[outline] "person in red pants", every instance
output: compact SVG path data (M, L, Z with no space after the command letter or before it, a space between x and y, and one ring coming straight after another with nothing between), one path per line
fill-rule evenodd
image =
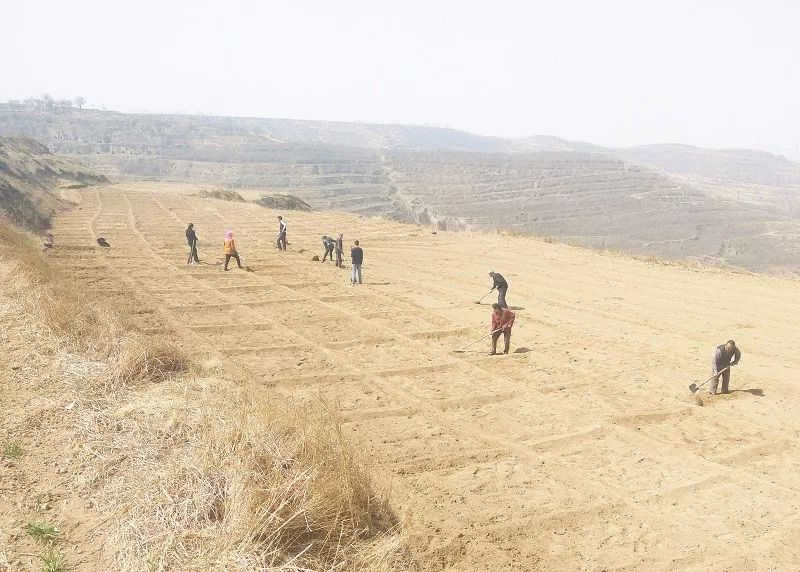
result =
M511 332L515 318L514 312L495 303L492 307L493 309L491 325L492 332L492 349L489 355L497 355L497 343L502 332L504 339L504 354L508 354L510 348Z

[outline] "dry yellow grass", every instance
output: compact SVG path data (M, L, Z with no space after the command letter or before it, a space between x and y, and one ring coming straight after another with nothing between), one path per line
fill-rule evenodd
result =
M73 280L53 266L47 259L38 237L15 227L6 221L0 220L0 258L7 273L5 292L15 297L23 306L26 313L32 320L49 328L66 343L82 350L106 355L113 349L115 341L124 335L119 317L91 296L87 291L79 289Z
M137 399L108 414L127 431L105 436L113 440L102 444L102 449L135 448L139 475L148 475L144 480L125 479L112 496L133 498L117 537L119 568L133 571L143 562L150 562L153 570L391 570L411 568L402 546L399 521L388 505L386 491L377 491L351 443L343 437L336 418L329 413L311 417L284 404L245 405L239 389L225 382L205 380L190 382L184 388L202 398L203 408L160 392L159 399ZM137 487L136 495L126 488Z
M86 376L68 376L59 393L68 392L71 416L56 416L40 427L53 442L68 441L67 449L81 451L73 461L76 479L89 487L74 489L97 504L101 515L84 515L102 524L104 561L113 560L120 571L205 570L406 570L414 567L406 552L401 524L388 503L388 491L375 486L360 451L343 434L335 412L324 408L296 408L280 402L253 403L235 382L203 376L186 353L169 339L132 333L123 327L124 320L80 291L52 267L34 237L0 223L0 283L28 318L32 328L45 327L75 368L81 358ZM40 447L25 460L31 463L62 453ZM25 386L36 392L35 381Z

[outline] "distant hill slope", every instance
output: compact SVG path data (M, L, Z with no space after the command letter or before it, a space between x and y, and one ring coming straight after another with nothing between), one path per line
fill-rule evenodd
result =
M800 255L800 181L796 164L770 154L744 150L727 151L668 145L613 149L547 136L507 139L480 136L446 128L297 120L130 114L93 110L63 109L42 110L0 105L0 134L18 133L39 138L56 152L71 155L108 177L186 182L228 187L257 198L263 193L292 194L316 208L333 208L368 215L379 215L449 229L472 227L544 234L585 244L674 257L689 257L764 270L796 269Z
M77 163L55 156L43 145L29 138L7 137L0 136L0 211L18 225L32 230L41 231L48 227L49 219L62 202L55 190L56 186L82 186L106 181L104 177L96 175Z
M704 177L710 179L774 186L800 186L800 166L781 156L766 152L749 149L707 149L675 144L659 144L625 148L613 149L614 154L630 162L654 167L673 174Z
M464 151L513 151L519 144L505 139L478 135L443 127L281 119L175 115L125 114L119 112L66 108L43 110L0 104L0 132L25 134L49 143L57 152L77 154L100 153L147 154L156 148L169 151L170 156L212 160L259 160L289 152L297 153L300 148L353 148L377 150L390 149L444 149Z
M800 219L800 165L781 156L766 152L748 149L705 149L683 145L651 145L613 150L614 154L630 162L649 166L689 182L708 195L731 201L749 208L767 212L774 216Z

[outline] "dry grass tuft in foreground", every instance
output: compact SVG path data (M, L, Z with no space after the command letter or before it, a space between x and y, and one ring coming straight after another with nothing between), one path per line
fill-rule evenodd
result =
M114 562L114 569L126 571L304 571L308 570L379 571L413 570L402 525L389 504L387 488L377 485L361 451L342 431L335 414L325 408L297 409L284 403L254 402L252 393L231 381L203 377L186 354L169 339L137 335L123 329L124 318L104 309L70 285L69 277L58 276L31 236L0 224L0 285L28 317L19 326L51 330L46 340L27 333L41 355L68 356L71 370L63 373L63 382L52 398L38 377L19 387L36 395L40 410L55 409L62 412L37 429L39 443L54 443L74 456L62 474L74 474L75 505L96 507L79 517L86 527L104 534L89 562L104 570L102 562ZM44 570L64 571L68 555L52 545L40 558ZM57 451L41 446L24 450L30 466L49 461ZM34 537L54 537L57 531L35 522L29 531ZM14 441L6 447L8 455L22 457L23 446ZM25 419L24 410L14 414Z
M105 378L108 389L126 387L145 382L158 382L190 370L191 366L190 358L186 352L169 340L162 337L144 337L131 335L119 345L113 357L114 362L111 374Z
M137 478L126 478L125 487L137 487L137 493L119 531L119 568L136 570L136 562L158 563L155 570L407 570L413 568L404 551L400 522L389 506L387 491L377 490L361 457L342 433L334 414L321 412L314 418L281 404L244 405L245 393L230 384L212 379L190 382L183 390L195 392L197 402L180 401L173 389L163 386L158 399L137 399L108 415L130 429L127 433L106 435L114 440L100 445L105 449L129 448L137 451Z

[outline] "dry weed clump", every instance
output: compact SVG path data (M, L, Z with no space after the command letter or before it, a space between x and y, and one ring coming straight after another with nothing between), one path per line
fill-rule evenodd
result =
M158 382L175 375L190 371L192 364L190 357L183 349L163 337L145 337L129 334L116 345L116 350L113 354L111 371L106 373L96 381L110 389L117 389L123 387L128 387L145 382Z
M285 570L413 570L405 551L399 521L388 504L388 491L377 490L361 457L343 433L334 413L324 411L312 417L300 409L280 407L274 404L243 405L243 394L229 383L206 381L201 400L186 401L176 410L178 400L168 400L171 412L153 411L153 401L142 399L116 413L135 425L137 430L115 435L136 439L126 447L138 450L137 469L127 485L137 489L118 530L118 563L120 570ZM164 424L174 426L176 418L182 420L178 442L162 429ZM149 391L157 391L160 386L149 386ZM108 448L124 449L120 443Z

